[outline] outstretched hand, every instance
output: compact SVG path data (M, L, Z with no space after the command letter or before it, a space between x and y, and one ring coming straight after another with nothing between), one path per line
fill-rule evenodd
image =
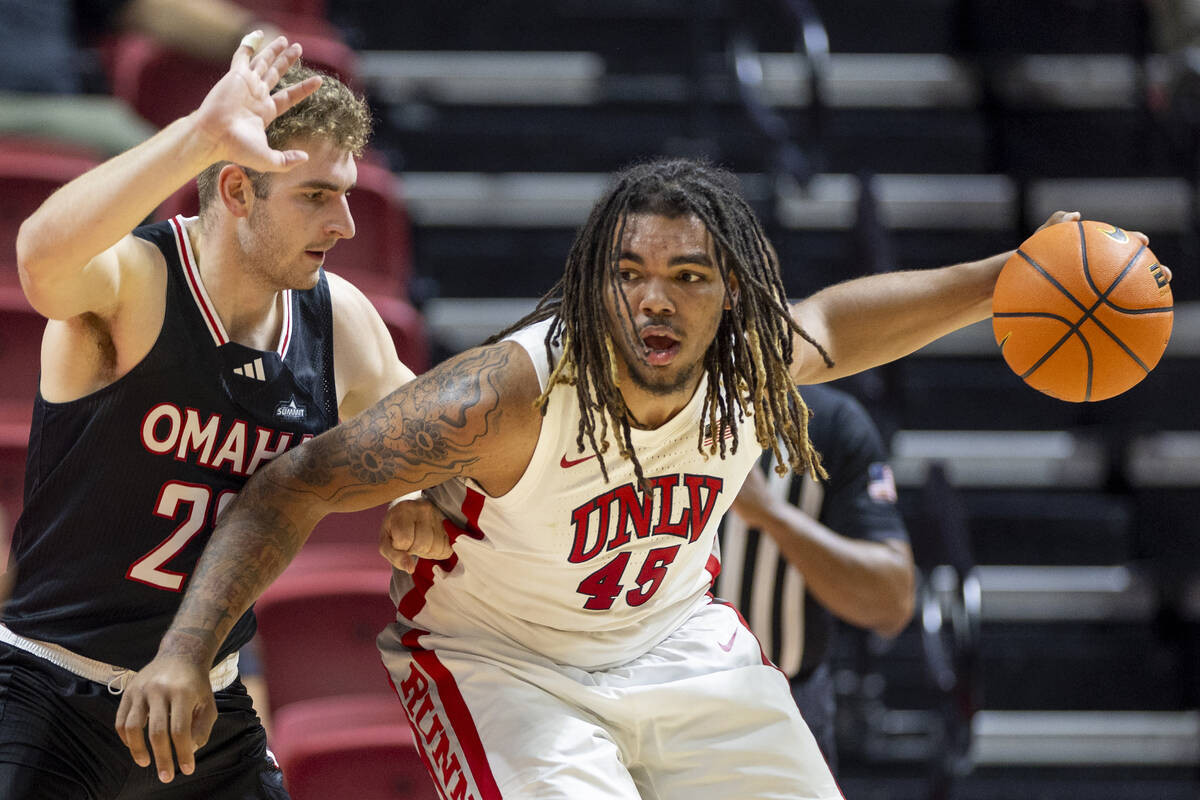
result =
M1077 221L1082 218L1080 212L1076 211L1067 212L1059 210L1052 213L1045 222L1042 223L1035 231L1035 233L1058 223Z
M143 767L150 766L152 753L160 781L167 783L174 779L176 760L181 773L191 775L195 768L195 752L207 742L216 719L217 712L208 672L191 659L160 654L133 677L123 693L115 721L116 731L138 765Z
M289 87L271 93L278 80L301 56L301 46L280 36L255 52L263 35L260 30L244 37L233 56L229 70L211 89L194 116L198 131L212 144L212 162L229 161L259 171L286 171L307 160L307 153L300 150L279 151L270 148L264 129L277 117L314 92L321 85L321 79L315 76Z
M1059 210L1052 213L1049 218L1036 229L1035 233L1060 222L1071 222L1080 220L1082 217L1079 211L1067 212ZM1139 231L1126 230L1127 234L1145 246L1149 246L1149 239L1147 235ZM1169 268L1165 265L1158 265L1163 269L1168 283L1172 278L1172 274Z

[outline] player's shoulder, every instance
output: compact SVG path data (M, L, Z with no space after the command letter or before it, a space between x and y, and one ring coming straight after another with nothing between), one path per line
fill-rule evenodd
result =
M324 271L336 337L338 332L348 335L351 339L366 335L369 331L381 335L386 333L385 326L378 310L365 293L348 280L332 272Z
M121 271L127 277L161 278L168 268L168 254L172 254L175 261L185 259L194 261L188 236L189 227L199 223L197 218L176 217L169 220L153 222L140 225L124 236L114 247Z
M335 307L344 307L350 311L360 311L371 306L370 301L360 289L348 280L333 272L325 270L324 274L329 290L331 302Z

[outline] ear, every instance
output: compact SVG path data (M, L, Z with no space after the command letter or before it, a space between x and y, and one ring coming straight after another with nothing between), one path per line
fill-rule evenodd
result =
M724 310L730 310L738 305L740 297L740 287L737 275L731 271L728 278L727 291L724 306Z
M220 170L217 181L217 194L225 208L235 217L244 218L249 216L250 209L255 199L253 187L248 176L242 168L235 164L227 164Z

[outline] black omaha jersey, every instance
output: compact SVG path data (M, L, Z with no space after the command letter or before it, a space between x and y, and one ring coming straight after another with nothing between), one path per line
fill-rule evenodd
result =
M813 414L809 429L811 441L822 457L830 479L823 483L809 476L777 475L769 451L760 463L771 488L836 533L852 538L874 540L909 539L896 503L895 485L878 430L863 407L850 395L825 385L802 387L802 395ZM771 537L747 526L732 510L722 521L720 532L721 568L715 587L716 594L735 603L769 656L790 678L808 676L829 655L834 617L806 591L802 574L783 558Z
M4 623L21 635L58 644L82 655L115 665L139 669L152 659L212 530L215 517L255 470L272 458L336 424L331 301L325 274L311 291L284 291L282 332L275 351L258 351L230 341L206 294L180 218L135 229L134 234L158 246L167 263L165 314L158 338L144 359L115 383L75 401L55 404L36 397L27 458L23 511L15 528L10 563L16 569L16 585L4 611ZM255 622L250 611L240 619L222 647L218 659L243 646L254 634Z

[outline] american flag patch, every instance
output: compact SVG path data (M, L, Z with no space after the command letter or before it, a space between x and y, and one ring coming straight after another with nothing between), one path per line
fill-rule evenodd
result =
M706 449L710 448L714 442L714 438L712 434L712 426L707 422L705 422L703 433L704 437L702 443L702 447ZM720 422L718 426L723 432L722 439L729 440L733 438L734 434L733 427Z
M898 498L893 472L888 464L880 462L869 464L867 492L870 498L878 502L896 503Z

